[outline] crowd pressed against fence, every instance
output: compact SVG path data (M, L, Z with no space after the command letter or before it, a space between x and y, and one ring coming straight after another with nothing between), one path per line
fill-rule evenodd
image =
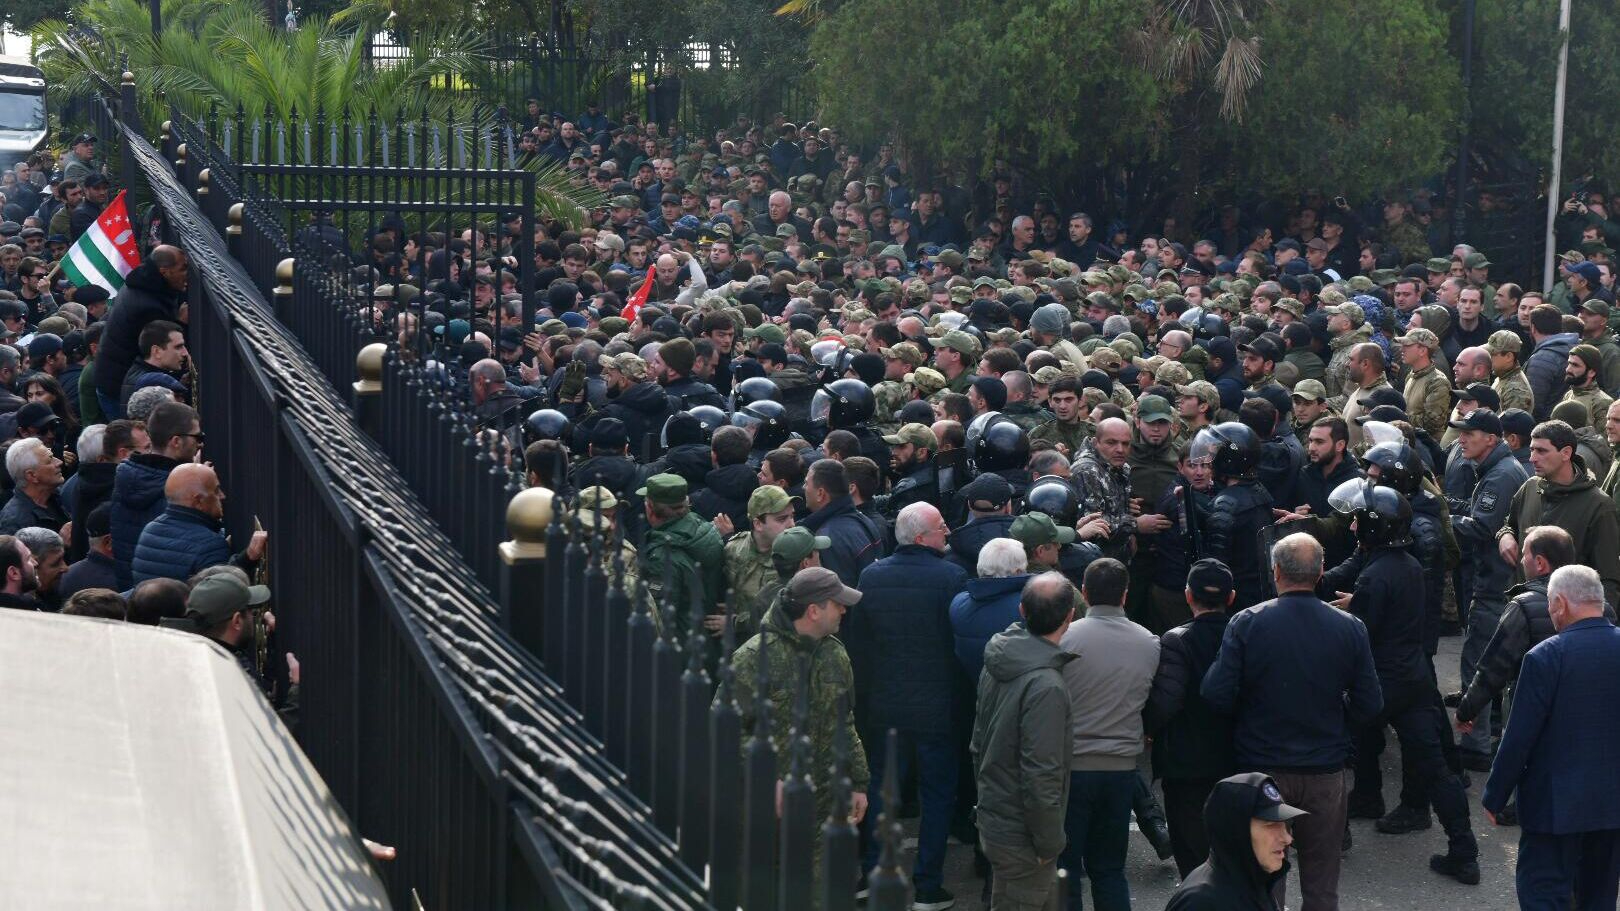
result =
M1281 907L1292 863L1308 910L1336 908L1350 818L1371 818L1380 839L1442 826L1447 851L1410 862L1466 886L1513 874L1522 907L1613 907L1620 876L1620 785L1610 767L1620 654L1612 607L1620 590L1620 408L1611 239L1620 234L1594 184L1563 205L1558 282L1549 289L1494 278L1489 250L1441 243L1424 194L1366 203L1306 196L1276 224L1222 207L1195 236L1158 237L1024 193L1019 175L999 172L975 191L910 172L886 144L865 155L828 127L746 119L704 140L592 108L567 120L529 104L509 162L550 160L608 201L576 228L529 213L390 212L374 197L364 219L313 212L291 244L369 341L464 408L488 470L550 492L580 575L554 590L672 645L741 717L740 741L770 741L781 807L860 827L821 864L823 838L782 842L814 853L804 877L847 874L850 898L901 893L923 911L981 900L946 888L943 858L952 839L972 846L981 898L993 908L1048 907L1063 891L1071 907L1130 908L1125 862L1132 825L1183 878L1169 908ZM227 541L224 500L195 408L186 250L147 243L84 133L0 177L0 413L10 498L0 515L5 606L190 628L232 652L292 725L299 709L298 659L264 647L276 625L261 576L269 535ZM1478 826L1519 826L1517 870L1480 868ZM1461 637L1460 691L1442 694L1434 663L1442 637ZM918 815L916 853L898 880L894 819ZM1401 744L1399 798L1382 781L1387 728ZM599 686L576 658L564 678L570 699ZM604 739L635 773L636 754L615 732Z

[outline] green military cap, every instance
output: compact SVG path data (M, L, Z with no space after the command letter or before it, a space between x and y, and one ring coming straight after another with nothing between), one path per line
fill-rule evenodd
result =
M863 186L877 187L881 188L883 185L882 181L877 176L870 176L865 179Z
M774 233L776 237L781 238L797 237L797 229L792 223L784 223L777 226Z
M1049 385L1065 375L1060 368L1050 365L1040 367L1032 376L1033 382L1043 385Z
M630 327L630 322L622 317L616 316L602 318L599 322L599 328L610 337L619 333L628 331Z
M920 367L906 376L904 380L926 396L936 393L948 386L948 381L942 373L930 367Z
M1156 382L1163 385L1172 386L1189 383L1191 379L1191 373L1185 365L1177 361L1167 361L1154 372L1154 378Z
M887 286L881 279L873 278L865 281L860 285L860 292L864 294L876 295L881 294L888 290Z
M780 326L774 323L764 323L759 326L747 329L744 333L745 337L762 339L765 343L786 344L786 334Z
M1173 421L1175 412L1168 401L1159 395L1144 395L1137 403L1137 413L1138 419L1145 423L1152 423Z
M794 498L790 497L784 489L775 485L757 487L748 498L746 513L750 518L758 518L783 512L792 508Z
M1052 283L1052 291L1060 300L1073 302L1078 300L1080 296L1079 282L1072 278L1062 278Z
M926 363L926 356L915 343L907 341L898 343L894 346L881 348L879 352L884 358L901 360L913 368L919 367Z
M1366 293L1371 291L1375 285L1369 276L1356 275L1351 277L1347 282L1347 287L1352 291L1358 293Z
M538 327L538 331L547 336L555 336L564 333L568 329L567 325L558 319L553 318L543 321Z
M647 366L646 361L634 353L625 352L615 355L604 355L599 358L599 364L602 369L614 369L631 379L639 381L647 376Z
M1568 357L1577 359L1584 363L1586 370L1602 370L1602 354L1597 347L1589 344L1580 344L1573 347L1570 351Z
M897 244L889 244L883 248L876 258L892 257L898 259L903 263L907 261L907 257L904 248Z
M1431 273L1445 273L1449 272L1451 265L1451 259L1444 257L1435 257L1427 260L1425 264L1427 271Z
M193 586L187 599L184 617L166 621L163 625L203 633L227 621L236 614L268 602L271 590L261 585L249 586L233 575L222 573L206 577Z
M1123 284L1129 281L1132 274L1129 268L1120 264L1110 265L1105 271L1111 281L1116 283Z
M579 491L574 506L574 512L581 527L589 529L606 525L611 511L619 506L618 499L611 490L602 486L591 486Z
M965 260L964 255L955 250L946 249L935 257L935 261L940 264L949 267L954 271L958 271L963 267Z
M951 287L948 293L950 302L958 304L965 304L971 302L972 298L972 288L965 285L956 285Z
M938 441L930 427L920 423L910 423L903 425L894 435L887 435L883 437L884 442L892 446L909 444L932 451L938 449Z
M1220 394L1218 389L1210 382L1203 380L1199 380L1183 385L1179 385L1175 387L1177 394L1184 397L1197 397L1213 409L1218 408L1220 401Z
M653 503L665 505L676 505L685 501L688 494L688 485L686 480L679 475L671 473L659 473L648 478L644 486L636 490L636 495L642 497Z
M1032 512L1015 518L1009 530L1010 536L1028 548L1037 547L1051 543L1064 544L1072 543L1076 537L1075 528L1059 527L1050 516L1040 512Z
M1465 269L1480 269L1489 268L1492 264L1484 254L1479 252L1475 252L1467 255L1462 262Z
M1399 273L1393 269L1376 269L1370 275L1372 282L1381 287L1390 287L1398 281L1399 277Z
M795 565L808 558L811 553L829 548L832 540L825 536L818 536L803 526L795 526L781 532L772 543L772 558L779 557Z
M987 276L981 276L973 281L972 289L976 290L982 287L988 287L993 289L997 287L994 279Z
M628 194L624 194L613 197L610 201L611 208L640 208L640 201L636 196Z
M1122 295L1126 298L1133 301L1138 302L1149 299L1152 293L1143 285L1134 283L1129 285L1123 290Z
M1332 315L1343 315L1348 318L1353 328L1362 325L1365 321L1365 312L1361 306L1352 302L1348 302L1335 306L1322 307L1322 312Z
M1612 313L1612 309L1609 304L1595 297L1580 305L1580 310L1584 312L1602 316L1606 319L1610 317Z
M1314 401L1325 401L1328 397L1325 387L1321 381L1313 379L1301 379L1294 386L1291 392L1291 397Z
M395 300L402 305L407 305L415 301L421 295L421 291L416 285L408 283L401 283L395 286Z
M1437 336L1431 331L1422 327L1409 330L1406 335L1398 336L1393 340L1396 345L1404 346L1420 345L1431 350L1437 349L1440 345Z
M1597 254L1605 249L1605 242L1598 240L1591 240L1589 241L1583 241L1579 246L1580 251L1589 258Z
M1511 352L1516 353L1521 351L1523 343L1521 337L1510 330L1502 329L1491 334L1484 345L1488 352L1494 355Z
M956 351L968 357L977 358L982 352L980 342L972 335L964 331L954 329L945 333L940 340L941 345Z
M774 265L780 262L781 254L785 246L783 238L772 235L759 238L757 244L763 249L768 251L763 259L767 265Z

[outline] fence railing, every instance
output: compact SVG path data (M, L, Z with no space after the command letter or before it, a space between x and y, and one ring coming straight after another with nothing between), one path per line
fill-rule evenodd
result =
M285 257L271 203L243 189L252 172L232 165L208 136L175 120L154 149L124 116L114 132L153 206L152 230L191 252L190 329L203 418L238 536L258 517L274 536L269 580L283 609L277 635L304 663L305 714L299 738L362 834L401 848L384 876L397 903L416 890L428 907L853 909L860 835L850 819L854 761L879 745L839 738L830 768L811 767L808 660L776 638L759 642L752 700L739 700L730 627L718 646L703 625L704 604L671 604L672 584L626 550L622 524L586 526L548 489L520 490L507 428L482 426L442 370L393 333L380 340L371 314L317 262ZM882 845L867 907L885 911L909 906L909 881L900 869L896 737L885 740L885 816L870 832ZM336 382L337 357L358 350L354 370ZM773 666L792 668L787 699L773 681ZM334 390L354 378L352 409Z

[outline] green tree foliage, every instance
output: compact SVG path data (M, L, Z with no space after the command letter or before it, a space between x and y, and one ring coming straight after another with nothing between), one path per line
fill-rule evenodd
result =
M860 139L896 136L909 153L932 162L984 162L1001 155L1044 168L1077 157L1120 161L1150 151L1157 127L1162 127L1162 89L1146 69L1126 60L1119 48L1141 26L1140 0L1032 0L1014 4L990 0L890 0L882 3L849 3L821 17L812 36L810 52L825 117Z
M64 19L72 6L71 0L5 0L0 6L0 25L17 34L26 34L41 22L52 19Z
M1558 0L1477 0L1477 36L1472 126L1476 144L1501 154L1522 156L1522 165L1531 170L1546 169L1552 150L1552 118L1558 46ZM1572 5L1563 172L1570 180L1591 173L1612 182L1620 179L1620 145L1613 140L1613 121L1620 93L1620 20L1611 4L1578 0Z

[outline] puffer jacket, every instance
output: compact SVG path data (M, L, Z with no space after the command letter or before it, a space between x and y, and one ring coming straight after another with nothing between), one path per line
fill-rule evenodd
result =
M883 529L856 509L851 497L845 496L833 500L820 509L809 514L799 523L816 535L829 537L833 544L821 553L822 565L835 572L846 586L857 587L863 570L882 555L884 544Z
M949 558L971 574L976 574L979 553L988 541L1009 536L1011 526L1016 517L1011 515L992 514L973 518L959 528L954 529L949 541Z
M164 495L164 487L170 471L180 463L158 454L137 453L119 465L116 471L111 500L110 524L120 587L125 590L132 586L131 564L140 538L146 525L163 513L167 505Z
M1495 543L1496 536L1506 519L1513 498L1528 476L1505 443L1499 443L1476 469L1477 482L1466 500L1461 500L1452 507L1452 527L1461 551L1471 557L1472 597L1497 604L1512 580L1514 568L1501 559Z
M978 578L968 581L966 589L956 595L950 606L950 620L955 642L955 654L969 681L977 681L983 668L985 648L993 636L1020 621L1019 606L1023 587L1032 576L1028 573L1007 577Z
M1158 777L1169 780L1206 780L1223 778L1235 771L1236 763L1232 750L1232 717L1214 710L1203 698L1199 689L1203 678L1217 655L1230 616L1223 611L1208 611L1160 636L1160 659L1144 713L1144 725L1153 742L1153 770Z
M138 334L148 323L159 319L177 321L181 296L169 287L153 262L147 261L130 271L111 308L96 356L94 375L98 392L111 399L118 401L130 366L137 359Z
M1218 490L1213 499L1204 539L1207 555L1223 561L1232 570L1236 595L1232 610L1238 610L1257 604L1265 598L1267 586L1265 560L1258 535L1260 530L1274 522L1271 510L1273 501L1269 491L1258 483L1250 481L1232 485Z
M1466 683L1466 690L1456 712L1459 721L1471 721L1517 677L1524 658L1530 649L1557 634L1548 611L1548 585L1551 577L1539 577L1508 590L1509 601L1490 640L1477 663L1475 677ZM1612 605L1604 603L1604 616L1612 622L1616 621Z
M1071 707L1060 669L1076 657L1016 624L991 639L984 652L984 668L978 683L975 723L970 745L979 797L975 818L984 841L1028 851L1040 859L1054 859L1065 846L1064 815L1068 797Z
M717 468L709 472L705 479L705 486L691 494L692 510L705 519L712 519L723 512L730 517L735 529L743 531L752 527L747 514L747 502L752 493L759 485L757 470L745 463Z
M1560 333L1548 337L1538 343L1524 365L1524 370L1531 387L1533 398L1533 416L1538 423L1547 420L1553 407L1562 399L1567 388L1565 369L1569 353L1580 340L1577 333Z
M168 578L184 581L200 569L230 561L231 554L219 521L195 509L169 504L163 513L146 526L140 537L131 562L132 579L135 584L154 578Z
M843 624L843 637L855 669L857 713L864 726L882 730L893 727L912 734L944 734L952 731L954 699L965 690L966 678L954 659L954 639L950 616L952 600L968 583L967 573L931 549L910 543L861 570L858 587L863 596L860 603L851 608Z

